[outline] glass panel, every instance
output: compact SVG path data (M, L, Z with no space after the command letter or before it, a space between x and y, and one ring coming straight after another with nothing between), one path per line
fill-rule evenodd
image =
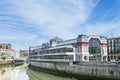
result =
M68 48L67 47L66 52L73 52L73 48Z
M101 53L100 40L96 38L91 38L89 42L89 51L90 55L89 60L95 60L96 61L101 60Z

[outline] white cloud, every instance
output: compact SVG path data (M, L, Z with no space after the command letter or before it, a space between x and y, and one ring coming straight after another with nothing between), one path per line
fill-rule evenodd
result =
M90 14L92 10L96 5L98 2L98 0L68 0L59 0L61 1L55 0L39 0L41 1L33 0L19 0L21 1L14 0L14 1L10 3L15 6L11 7L10 8L11 12L14 12L9 14L12 14L23 17L32 23L38 25L37 27L43 35L50 37L57 36L59 36L66 39L71 38L77 35L79 30L76 28L79 28L75 25L82 24L87 20L87 18ZM80 31L79 33L81 33ZM75 31L77 32L74 32Z
M100 0L15 0L11 1L7 0L8 1L4 1L1 3L2 7L6 10L0 11L1 14L9 15L6 17L7 16L1 17L0 15L0 20L6 19L4 20L12 21L10 22L4 23L0 23L0 28L2 25L2 30L0 30L2 34L1 36L0 34L0 38L5 38L2 40L9 40L7 39L14 40L25 41L24 45L28 46L29 44L32 45L38 45L44 42L48 42L50 40L46 40L46 38L47 36L47 39L56 36L60 37L64 39L68 39L72 38L77 37L77 35L82 33L89 34L101 34L113 29L118 28L120 24L120 21L118 17L114 17L116 18L112 21L110 22L104 22L100 21L98 22L96 21L93 25L92 23L88 23L87 20L92 16L90 16L93 10L96 6ZM18 47L18 46L22 47L23 44L18 43L18 45L16 41L15 45ZM7 31L8 31L9 34L5 33L3 30ZM104 17L106 15L110 13L106 13L105 15L103 14ZM32 29L36 29L32 31L31 32ZM114 21L114 20L118 20L119 21ZM32 28L29 30L27 29Z

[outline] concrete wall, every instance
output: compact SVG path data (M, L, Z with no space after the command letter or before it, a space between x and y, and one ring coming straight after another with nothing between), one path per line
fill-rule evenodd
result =
M50 69L62 71L70 73L76 73L74 74L78 73L76 74L90 75L99 76L110 77L114 78L112 77L119 78L120 78L120 66L107 66L93 65L69 65L69 63L49 63L35 62L31 62L31 65L38 67Z
M67 63L49 63L35 62L31 62L31 65L38 67L44 68L57 70L66 72L71 73L73 73L74 75L74 73L86 75L102 76L103 78L103 76L106 77L110 77L114 78L112 77L119 78L120 78L120 67L118 66L107 66L93 65L70 65Z

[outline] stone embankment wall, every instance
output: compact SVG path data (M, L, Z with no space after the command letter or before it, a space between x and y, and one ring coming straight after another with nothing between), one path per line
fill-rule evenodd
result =
M35 62L31 62L31 65L42 68L51 69L59 71L63 71L69 73L76 74L85 75L100 76L116 78L120 78L120 66L113 66L103 65L105 66L101 65L84 65L80 64L76 65L71 65L68 63L49 63Z

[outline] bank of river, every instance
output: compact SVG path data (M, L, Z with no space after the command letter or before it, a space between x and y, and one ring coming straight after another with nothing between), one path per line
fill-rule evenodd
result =
M52 69L49 69L45 68L37 67L30 65L32 66L29 66L32 70L42 72L40 71L47 73L58 76L61 77L59 76L66 78L66 77L70 79L67 80L120 80L119 78L106 77L100 76L93 76L95 75L91 76L91 75L77 74L70 73L63 71L56 70ZM60 79L63 80L65 79ZM55 78L54 80L56 80ZM39 75L38 74L38 76L39 76Z
M8 66L0 68L0 80L76 80L78 79L70 78L69 78L57 76L50 74L42 72L37 71L30 69L27 67L25 66L27 65L23 65L19 66L15 67L16 66L12 67Z
M26 66L26 64L23 65L15 66L10 67L12 66L8 66L0 68L0 80L97 80L99 79L89 78L77 78L70 76L62 76L58 75L60 76L52 74L43 72L42 70L42 72L37 70L31 69ZM65 75L67 74L62 74ZM102 78L101 80L103 80Z
M69 76L69 78L65 77L62 77L50 74L38 71L34 71L34 70L29 69L28 68L27 73L29 77L29 80L78 80L74 78L70 78Z

